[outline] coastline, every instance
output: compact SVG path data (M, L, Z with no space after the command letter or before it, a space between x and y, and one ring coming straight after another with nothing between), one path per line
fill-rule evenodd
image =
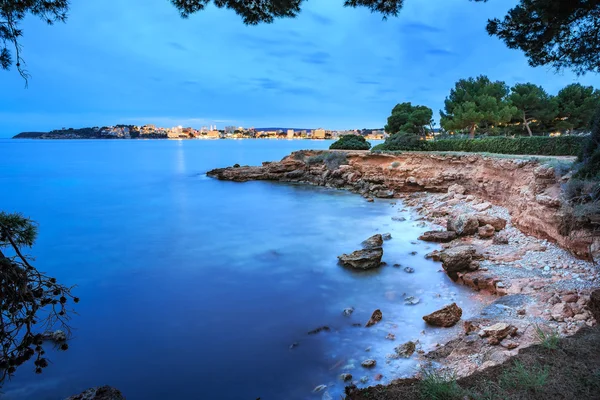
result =
M505 242L496 244L492 237L484 238L476 234L463 235L442 245L443 251L469 246L481 257L476 270L460 271L456 274L456 283L465 285L485 296L492 296L496 299L475 318L460 322L464 327L464 332L419 357L423 365L434 362L451 371L458 377L466 377L506 362L527 348L540 342L538 329L565 337L596 324L593 290L600 285L597 265L590 260L596 254L591 250L596 243L588 243L588 250L574 239L562 240L535 225L552 226L552 215L544 215L550 209L556 213L558 197L556 189L560 182L553 168L532 160L491 158L474 155L407 154L399 156L366 154L361 152L348 152L346 163L330 166L326 162L310 163L310 158L329 152L308 151L294 153L279 162L265 162L259 167L233 167L209 171L207 175L220 179L241 182L252 180L265 180L302 183L339 188L358 193L371 202L376 198L397 198L422 215L423 219L444 228L455 215L481 214L505 220L506 225L495 236L504 235ZM521 195L525 187L531 189L538 208L521 210L517 207L507 208L491 200L503 186L494 183L485 164L512 172L510 182ZM514 334L492 341L481 332L496 324L504 324L514 329ZM429 168L413 160L422 161L433 160L436 164L445 163L450 167L428 176ZM511 201L511 193L502 193L499 203ZM468 176L465 172L475 170L478 175ZM463 187L457 194L453 185ZM481 186L472 185L472 181L480 182ZM434 252L431 257L440 257Z

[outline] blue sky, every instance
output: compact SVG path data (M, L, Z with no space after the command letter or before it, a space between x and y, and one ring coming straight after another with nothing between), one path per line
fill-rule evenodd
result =
M16 71L0 72L0 136L5 137L24 131L114 124L119 123L198 126L214 124L252 126L321 127L336 129L381 127L395 103L407 101L432 107L436 118L445 98L458 79L482 74L511 84L528 81L541 85L554 94L565 85L576 81L600 87L600 78L593 74L578 78L569 72L558 74L547 68L530 68L520 51L507 49L499 40L487 36L485 25L488 17L503 16L515 1L493 0L487 3L474 3L467 0L408 0L400 16L386 21L365 9L343 9L343 0L308 0L299 18L280 20L273 24L248 27L233 12L212 7L184 21L167 0L119 0L73 1L68 23L49 26L32 17L24 22L23 51L31 77L28 90Z

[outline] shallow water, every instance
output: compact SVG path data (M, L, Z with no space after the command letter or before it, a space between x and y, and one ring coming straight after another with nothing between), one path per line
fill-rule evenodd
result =
M369 203L355 194L324 188L264 182L232 183L207 178L204 173L211 168L280 159L294 149L329 147L329 141L222 140L218 141L34 141L0 140L0 184L4 189L0 198L0 210L22 212L40 223L40 238L30 253L37 258L35 265L67 284L77 284L76 294L82 299L73 322L75 336L67 352L51 354L52 365L40 376L33 374L33 366L25 365L3 389L5 399L61 399L89 387L107 384L120 388L128 399L310 399L328 395L311 393L317 385L328 385L327 393L337 399L344 389L337 376L347 371L357 379L366 376L373 385L375 374L382 373L382 382L414 373L415 360L385 360L395 346L417 338L426 350L452 331L427 328L420 317L454 300L464 309L464 318L473 314L477 306L468 290L453 284L440 269L440 265L422 257L436 246L416 241L419 233L427 229L414 220L419 217L392 200ZM360 248L360 242L376 232L391 232L393 239L384 243L384 260L388 265L376 271L358 273L338 266L336 255ZM377 307L383 311L383 321L370 329L351 325L366 322ZM360 366L361 360L374 357L379 364L369 371ZM325 324L333 330L309 336L308 331ZM406 296L417 296L421 303L411 306L403 304ZM356 308L351 317L341 315L345 307ZM391 221L393 215L404 215L408 221ZM416 269L412 275L403 271L404 265ZM385 340L387 333L395 333L396 341Z

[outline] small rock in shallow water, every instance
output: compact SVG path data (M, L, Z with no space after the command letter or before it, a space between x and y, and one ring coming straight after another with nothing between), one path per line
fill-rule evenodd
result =
M412 296L408 296L410 297L405 298L405 305L415 305L419 303L420 302L419 298Z
M411 341L409 341L395 348L396 353L401 357L406 358L408 358L415 352L416 348L416 343Z
M316 334L323 331L329 332L331 329L327 326L322 326L308 332L309 335Z
M391 218L393 219L391 220L397 221L401 221L399 222L406 221L406 218L404 217L399 216L395 216Z
M372 359L367 359L362 362L361 365L362 366L366 368L371 368L375 366L376 364L376 360Z
M393 268L394 267L398 268L401 267L401 264L397 263L393 264Z
M374 376L374 380L376 381L380 381L383 377L383 375L381 374L377 374Z
M354 307L348 307L343 310L343 315L348 317L348 316L352 315L352 314L354 311Z
M381 310L378 309L374 311L369 321L367 322L366 327L368 327L372 326L376 324L380 321L382 320L382 314Z
M395 340L395 334L391 333L388 333L385 338L389 340Z
M352 379L352 375L348 373L344 373L340 375L340 379L345 382L350 381Z
M453 303L445 307L428 315L424 316L423 319L427 323L434 326L445 327L450 327L455 325L460 319L462 315L462 309L455 304L457 303Z
M391 240L392 238L392 237L391 233L386 233L382 234L382 237L384 241Z
M416 271L413 268L409 267L405 267L404 270L405 272L409 273L413 273Z
M371 346L369 346L365 348L365 352L370 352L371 350Z
M289 346L290 351L292 349L293 349L299 345L299 343L295 342L293 343Z
M363 247L366 249L371 249L380 248L383 244L383 238L381 234L375 234L362 242Z
M414 256L418 254L416 251L413 251L409 253L410 255Z
M368 382L369 381L369 377L367 376L363 376L362 378L361 376L360 382L363 383L363 384Z

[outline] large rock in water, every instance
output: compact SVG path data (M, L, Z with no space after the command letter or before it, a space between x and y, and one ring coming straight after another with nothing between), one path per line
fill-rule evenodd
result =
M449 242L457 238L456 232L452 231L443 231L428 231L424 233L417 239L430 242L440 242L444 243Z
M461 245L444 250L440 254L440 260L442 261L442 265L444 269L452 279L456 279L456 273L459 272L476 270L478 266L474 259L478 257L475 247L468 245Z
M103 387L90 388L80 394L68 397L66 400L125 400L125 399L120 391L116 389L109 386L101 386Z
M423 316L423 320L427 323L434 326L443 327L450 327L455 325L460 319L462 315L462 309L455 304L457 303L453 303L445 307L428 315Z
M362 244L365 249L373 249L382 247L383 243L383 238L381 234L376 234L363 241Z
M337 257L341 264L345 266L357 269L370 269L379 267L381 265L381 261L383 254L383 248L374 248L372 249L368 249L358 250L353 252L349 254L343 254Z
M479 226L479 220L475 215L469 214L460 214L456 215L453 215L448 218L447 225L447 230L457 232L455 233L459 236L471 235L476 234Z

